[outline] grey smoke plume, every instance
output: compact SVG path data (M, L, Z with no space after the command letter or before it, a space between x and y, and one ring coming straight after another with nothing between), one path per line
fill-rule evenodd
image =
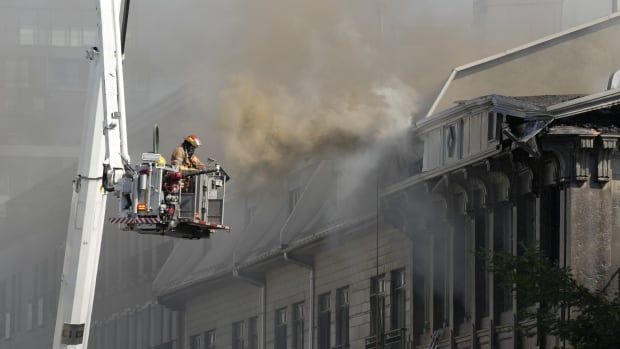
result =
M313 157L332 158L369 145L394 131L407 127L422 98L418 94L417 77L410 74L419 68L410 63L400 64L396 62L412 56L417 45L393 45L396 38L412 37L416 42L423 37L413 35L418 29L395 16L405 8L408 12L414 7L404 4L387 4L373 0L333 2L328 1L296 2L269 0L260 4L246 1L235 2L211 10L220 12L224 16L234 12L235 18L218 18L219 30L226 32L226 39L206 39L211 49L204 53L204 61L199 65L191 65L199 86L191 92L200 103L198 115L182 125L206 136L208 153L218 146L222 153L214 155L223 162L235 178L243 178L245 189L255 188L296 167L300 162Z
M532 25L532 31L514 30L522 24L508 21L511 17L501 13L499 19L476 12L471 1L381 1L377 0L303 1L266 0L258 2L238 1L199 4L199 9L186 16L205 16L198 26L195 20L178 23L183 34L171 42L176 46L185 45L183 38L201 37L200 45L193 45L192 54L178 58L187 62L177 67L201 82L195 92L201 103L199 113L182 126L205 134L209 153L218 147L222 154L215 154L237 178L244 178L244 183L256 186L294 166L306 157L343 154L376 141L390 132L407 126L414 111L425 110L450 68L563 28L561 22L544 20ZM535 13L540 15L560 13L557 4L548 9L536 5L519 7L520 14L526 17ZM491 19L504 21L497 27ZM500 35L502 40L486 40Z
M395 79L382 86L378 86L362 93L345 92L312 100L306 99L303 92L293 92L281 86L258 86L253 78L246 76L241 76L234 79L231 86L222 93L219 115L221 124L227 135L227 158L233 162L240 177L251 179L253 184L260 184L276 175L288 172L301 161L310 157L341 155L363 146L367 146L396 130L403 129L409 124L411 112L415 110L415 93L412 88Z

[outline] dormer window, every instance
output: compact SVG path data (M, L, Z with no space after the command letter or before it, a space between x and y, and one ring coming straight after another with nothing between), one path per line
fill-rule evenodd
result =
M451 125L448 127L448 131L446 143L449 157L454 157L455 148L456 140L455 141L456 136L455 125Z
M458 144L459 142L458 123L454 123L449 125L445 126L444 131L444 142L445 154L446 160L459 159L459 148Z
M496 113L492 112L488 112L487 115L487 141L493 141L497 139L497 120Z

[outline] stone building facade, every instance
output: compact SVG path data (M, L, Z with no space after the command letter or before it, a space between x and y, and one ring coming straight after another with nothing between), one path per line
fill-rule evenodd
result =
M341 193L348 178L336 162L324 161L311 164L286 178L275 198L240 198L233 204L238 217L245 213L246 228L215 237L200 246L176 248L153 285L160 303L179 312L182 319L181 347L189 349L238 348L427 348L434 337L439 348L542 348L560 344L556 338L526 338L516 330L520 305L515 296L498 287L474 250L520 252L525 246L538 247L553 261L572 268L578 281L594 289L601 289L620 265L620 213L617 209L620 158L617 154L620 91L597 83L607 80L614 62L620 61L620 51L614 44L603 50L611 59L589 67L586 74L576 65L569 73L572 85L559 88L553 78L576 62L560 62L557 68L531 65L572 53L574 57L589 56L584 47L604 47L605 38L619 30L618 14L454 70L426 118L414 123L405 140L382 156L379 176L369 173L353 196ZM538 73L532 86L529 74L514 74L531 66ZM495 89L505 95L486 93ZM567 88L581 93L566 93Z
M619 135L613 121L620 95L615 90L592 96L563 95L524 97L487 96L464 102L417 124L410 135L423 150L421 158L412 157L403 163L404 154L387 156L385 168L399 168L383 175L387 185L382 187L378 221L372 210L360 211L350 217L312 226L315 215L295 218L294 210L282 220L264 217L265 225L250 223L245 232L261 232L265 235L246 243L255 247L262 239L270 242L247 253L228 251L241 257L215 266L207 256L190 267L189 277L181 277L183 266L168 265L169 283L162 277L156 286L160 302L183 315L183 348L374 348L411 348L426 348L431 337L438 337L438 348L536 348L559 343L553 338L526 338L515 331L518 305L515 296L498 287L474 250L521 252L524 246L538 247L557 264L571 267L579 281L595 289L602 289L618 266L618 213L613 204L618 198L613 170L620 162L614 155ZM287 226L309 227L287 240L272 235L264 226L270 226L274 232L290 231ZM228 246L225 236L208 241L203 254ZM319 205L318 216L333 198ZM294 204L304 205L305 194Z
M540 248L546 256L561 266L570 266L577 280L593 289L601 290L619 266L618 260L620 235L615 222L620 218L614 204L618 183L612 172L619 162L614 156L619 135L613 118L617 115L618 91L610 91L604 96L549 96L521 97L487 96L468 101L417 124L415 132L421 138L425 152L420 173L386 190L386 203L396 211L390 213L391 220L410 236L413 266L412 319L412 342L423 347L433 333L442 333L440 347L453 348L527 348L558 344L554 338L527 338L517 335L514 324L519 321L517 309L526 305L517 303L515 296L494 284L493 275L484 268L484 260L471 251L504 251L518 255L525 247ZM418 205L421 198L426 202L425 208Z
M154 284L160 303L183 314L183 348L362 348L374 340L373 333L389 333L391 342L404 345L407 341L405 329L409 324L411 274L408 250L409 239L402 231L386 226L376 216L377 192L374 184L362 194L350 200L342 185L337 162L324 160L304 166L297 181L293 174L281 191L277 198L257 198L257 209L247 210L247 227L226 235L217 235L205 242L203 248L193 252L200 256L191 264L192 252L190 247L176 249ZM355 205L352 200L366 201Z

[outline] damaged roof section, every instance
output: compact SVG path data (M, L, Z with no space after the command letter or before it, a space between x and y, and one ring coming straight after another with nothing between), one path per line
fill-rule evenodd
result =
M503 152L519 149L525 151L530 157L540 157L542 150L537 139L540 135L558 136L563 135L580 135L596 137L603 133L616 135L620 129L620 122L609 115L617 112L620 102L620 89L614 89L589 95L577 94L568 94L529 96L506 96L494 94L456 102L455 106L415 123L414 131L424 144L422 172L417 180L422 180L445 173Z
M523 96L509 97L526 103L537 106L542 108L546 108L550 106L565 102L586 96L585 94L569 94L565 95L550 95L528 96Z
M618 124L609 113L617 113L620 102L620 91L618 82L620 74L620 13L615 14L563 31L454 69L438 94L426 117L413 126L413 131L424 143L424 150L421 173L402 185L408 185L479 162L503 152L519 149L525 151L530 157L540 157L542 150L538 140L543 134L552 137L567 135L581 135L589 137L618 134Z
M559 125L550 128L546 134L553 135L586 135L595 137L600 135L601 132L589 127L570 126L564 125Z
M571 94L565 95L516 96L489 95L457 102L455 106L416 123L411 130L413 137L420 140L422 151L422 164L420 172L396 184L391 185L382 191L382 195L387 195L428 180L453 172L470 165L478 165L491 158L516 150L523 151L530 157L540 157L549 141L562 141L562 137L581 136L593 140L600 138L604 141L610 138L620 138L620 89L612 89L588 95Z

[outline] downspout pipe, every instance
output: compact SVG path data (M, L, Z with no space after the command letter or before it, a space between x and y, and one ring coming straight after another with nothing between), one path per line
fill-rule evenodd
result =
M266 296L266 282L262 279L242 274L237 267L234 267L232 271L233 277L250 284L259 288L259 305L260 319L259 332L260 336L259 345L259 349L266 349L266 320L267 322L266 313L266 305L267 301Z
M314 322L315 312L314 308L315 290L315 269L313 261L305 261L298 258L292 257L287 251L283 251L283 258L285 262L293 264L305 269L309 270L309 312L308 316L310 321L308 336L308 349L314 349Z

